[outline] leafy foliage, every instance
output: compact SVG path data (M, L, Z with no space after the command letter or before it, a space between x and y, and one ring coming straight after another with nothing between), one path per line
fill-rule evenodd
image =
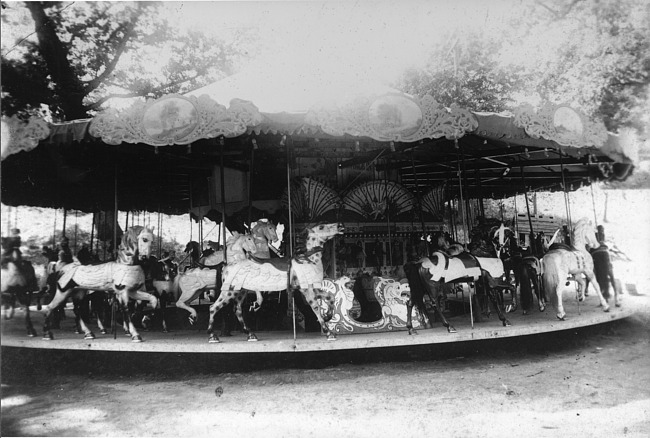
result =
M232 64L240 54L235 42L227 43L214 37L173 28L160 11L160 4L153 2L75 2L71 3L51 2L25 2L23 6L30 12L27 18L19 13L20 5L15 2L3 8L3 26L18 27L31 17L35 37L15 42L13 47L7 48L3 45L2 72L3 113L9 115L22 112L33 112L41 109L41 104L47 105L54 119L68 119L83 118L101 108L110 98L142 96L155 97L171 93L182 93L207 84L232 72Z

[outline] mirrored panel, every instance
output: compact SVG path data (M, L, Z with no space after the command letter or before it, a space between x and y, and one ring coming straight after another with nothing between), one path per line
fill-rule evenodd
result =
M168 140L172 141L181 139L191 134L198 125L198 112L193 103L181 97L172 97L157 101L146 109L142 122L144 130L150 137L157 141L161 141Z
M422 123L423 116L420 106L414 101L405 96L399 95L385 95L375 100L370 106L368 112L369 122L373 129L382 134L388 136L399 136L403 137L411 135L418 131Z

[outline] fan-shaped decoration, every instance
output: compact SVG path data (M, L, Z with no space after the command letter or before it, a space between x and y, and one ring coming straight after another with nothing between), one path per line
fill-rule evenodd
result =
M422 209L430 213L437 218L444 218L444 213L445 191L446 184L441 184L431 188L422 198L421 201Z
M291 186L291 211L296 219L309 222L316 220L330 210L335 210L341 205L341 200L338 194L334 190L323 183L311 178L304 177L293 180ZM282 204L285 208L289 209L287 191L285 190L282 199Z
M388 217L395 217L400 214L413 209L415 205L415 198L406 188L399 184L393 182L381 181L372 181L360 185L351 190L343 199L344 208L355 212L370 220L379 220Z

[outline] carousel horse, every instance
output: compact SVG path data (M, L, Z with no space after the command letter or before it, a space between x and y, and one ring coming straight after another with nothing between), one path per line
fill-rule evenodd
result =
M449 333L455 333L456 329L448 322L439 308L439 299L444 293L444 281L434 280L428 273L428 265L431 263L428 258L423 258L416 262L409 262L404 265L404 269L409 286L408 293L404 292L403 296L406 300L407 314L407 326L409 336L417 333L413 326L412 315L414 306L418 309L419 313L427 320L429 327L433 327L431 318L424 302L425 295L428 295L433 306L435 314L441 321L443 326L446 327ZM444 256L441 252L436 252L432 257Z
M533 298L537 299L538 305L540 312L545 311L545 302L541 287L540 277L541 275L541 264L538 258L532 255L525 254L517 244L516 238L514 232L509 228L502 224L498 227L494 227L491 231L493 243L496 251L497 257L503 261L504 269L506 276L506 281L510 282L510 276L511 272L515 281L515 288L512 294L512 304L506 307L506 313L517 311L518 305L517 295L516 291L518 286L521 296L521 301L524 315L527 315L533 302Z
M247 290L258 291L273 291L285 289L289 286L293 288L298 288L318 319L322 332L326 335L328 340L336 340L335 336L329 329L326 323L333 317L334 299L332 295L322 291L323 274L322 253L324 244L335 236L343 233L343 226L334 222L329 224L318 224L306 228L297 241L296 254L290 259L258 259L254 257L237 264L227 264L223 274L224 280L219 298L210 307L210 317L208 329L210 343L220 342L213 330L213 322L216 313L232 300L236 300L237 306L236 314L249 341L254 341L258 338L251 332L244 321L241 307ZM327 310L322 312L321 305L327 305Z
M610 285L613 290L615 306L620 308L621 304L620 293L619 289L620 284L614 276L609 244L605 243L604 228L602 225L597 226L599 247L590 250L591 255L594 263L594 273L602 294L607 302L611 296L610 291Z
M557 311L556 317L560 320L564 320L566 315L563 305L562 292L566 280L570 274L578 284L578 300L583 301L588 284L582 276L583 274L593 286L605 313L609 311L609 306L602 294L594 273L594 261L586 246L598 248L599 244L595 237L593 226L587 218L582 218L575 225L571 238L575 247L570 247L564 244L554 244L542 259L543 275L543 283L545 291L550 294L550 299Z
M2 259L0 277L2 300L6 312L4 318L9 319L13 318L14 309L17 302L25 308L25 318L27 334L30 338L37 335L31 321L30 308L33 293L38 291L38 286L35 271L32 265L29 261L23 260L19 248L14 246L11 242L9 238L2 238L3 255Z
M409 335L413 333L411 322L411 309L415 304L422 314L427 315L423 300L425 294L428 294L435 309L437 315L450 333L456 331L445 319L438 307L439 298L444 292L443 286L448 283L466 282L482 286L495 308L503 326L511 326L510 322L506 319L501 310L496 295L497 289L513 289L513 286L499 280L505 275L502 261L495 257L478 257L473 254L465 252L455 256L450 256L440 251L436 251L429 257L424 257L413 263L407 263L404 267L411 291L411 299L407 302Z
M208 248L204 250L201 250L201 245L195 241L189 241L186 245L184 253L188 254L190 261L190 265L184 269L186 270L197 268L216 268L217 265L223 262L223 250L221 250L218 242L208 241Z
M271 257L270 249L277 253L277 251L271 244L279 240L275 225L267 219L259 219L251 229L251 233L255 243L256 249L252 255L259 259L270 259ZM261 291L256 291L256 301L252 309L256 311L260 309L263 301L263 297Z
M127 229L123 236L118 250L117 261L104 263L96 265L81 265L77 263L69 263L62 266L58 272L57 291L54 297L45 310L45 320L43 330L43 340L50 340L55 339L50 329L50 319L52 311L65 303L68 298L72 297L73 301L81 301L90 291L103 290L113 291L114 298L120 306L125 326L134 343L143 341L132 322L128 310L129 300L147 300L154 309L158 303L154 295L141 291L145 284L145 275L140 262L149 258L153 236L153 230L143 226L135 226ZM96 337L88 327L88 315L84 311L80 316L79 324L84 333L84 339L92 339Z
M173 294L180 292L180 296L176 302L176 307L186 310L190 313L189 320L190 324L195 324L197 317L197 311L188 305L199 297L201 293L207 290L218 288L218 271L209 268L210 265L214 267L224 263L224 258L223 251L218 251L202 259L204 268L196 268L190 269L175 278L172 287ZM227 266L232 266L247 261L246 254L254 252L256 248L255 242L250 234L240 234L235 231L232 236L226 241L228 259Z
M168 330L165 315L165 311L168 302L173 302L177 300L174 294L174 280L178 274L178 266L167 253L165 258L159 260L155 257L151 256L143 265L145 272L147 290L152 290L151 294L157 298L160 311L163 332L167 334ZM150 328L152 317L148 314L144 314L141 321L143 328L148 329ZM136 306L136 312L142 313L143 309L141 308L142 302ZM153 313L156 314L156 309L152 309Z

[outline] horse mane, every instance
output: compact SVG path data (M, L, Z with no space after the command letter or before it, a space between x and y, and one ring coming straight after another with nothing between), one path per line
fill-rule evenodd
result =
M294 258L305 258L309 255L307 249L307 239L310 233L310 230L320 225L326 224L327 222L322 221L311 224L306 224L304 228L301 232L296 235L295 241L294 254Z

